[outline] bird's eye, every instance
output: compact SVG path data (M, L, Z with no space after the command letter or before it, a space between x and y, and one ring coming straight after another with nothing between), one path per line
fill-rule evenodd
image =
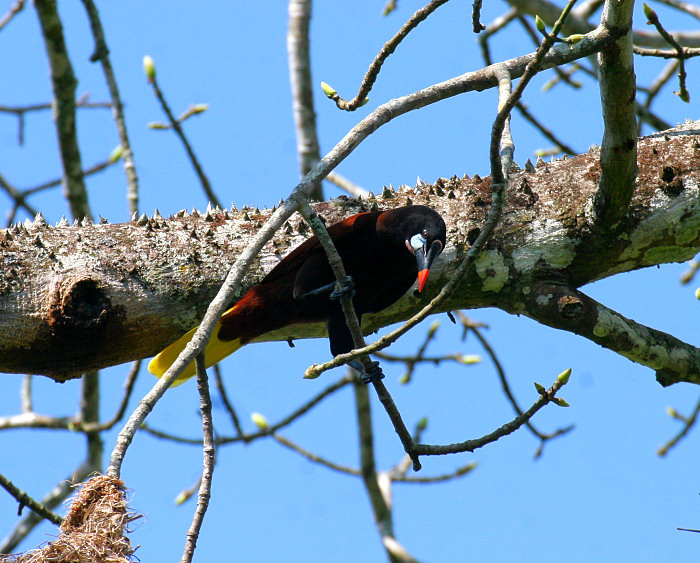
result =
M426 242L425 238L422 234L418 233L418 234L413 235L410 240L410 244L413 249L416 250L425 246Z

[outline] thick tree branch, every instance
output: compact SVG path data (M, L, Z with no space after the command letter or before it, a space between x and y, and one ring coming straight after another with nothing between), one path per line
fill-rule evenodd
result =
M608 28L621 30L625 35L602 51L599 56L599 79L604 125L605 126L601 149L601 166L600 185L594 201L594 208L596 228L614 229L627 212L635 185L636 165L636 132L635 105L636 81L634 72L631 29L632 21L633 0L625 0L621 2L606 2L602 17L602 24Z
M86 370L150 356L197 323L222 282L223 265L240 255L250 234L260 229L270 212L236 211L202 215L181 213L168 220L156 217L131 223L49 227L43 219L0 232L0 247L5 257L0 275L0 369L4 371L46 373L59 380L79 376ZM689 260L700 250L698 183L700 179L700 138L697 123L640 140L637 185L624 231L617 236L592 231L584 213L596 190L600 171L596 149L573 159L539 164L535 172L514 172L502 222L485 251L452 296L438 311L496 305L511 311L518 297L535 283L550 281L575 288L605 277L651 265ZM430 204L444 216L448 225L448 246L435 267L428 293L443 285L465 252L461 240L474 240L485 219L485 205L491 200L489 179L475 178L444 180L397 192L386 190L386 199L352 200L343 198L314 206L329 224L362 210L418 203ZM282 222L284 229L270 242L246 253L252 266L240 290L254 284L294 246L310 234L307 225L296 216ZM420 301L409 293L390 309L362 320L366 331L408 318L420 309ZM266 336L265 340L323 336L321 325L300 325ZM76 337L86 344L78 350L72 343Z

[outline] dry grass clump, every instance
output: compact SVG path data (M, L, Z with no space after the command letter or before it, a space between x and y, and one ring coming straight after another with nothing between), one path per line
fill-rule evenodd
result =
M131 563L133 551L129 540L125 535L128 523L139 517L131 515L126 500L124 483L118 478L101 475L97 475L84 483L72 502L69 511L60 527L60 536L42 548L21 554L0 558L3 563Z

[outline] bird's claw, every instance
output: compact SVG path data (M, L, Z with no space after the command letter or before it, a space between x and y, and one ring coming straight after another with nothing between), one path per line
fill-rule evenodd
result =
M377 361L372 361L368 363L366 367L360 361L352 361L348 363L358 371L358 378L361 383L368 384L378 381L384 378L385 376Z
M346 276L342 281L336 282L334 289L329 296L331 300L337 300L351 298L356 295L354 282L351 276Z

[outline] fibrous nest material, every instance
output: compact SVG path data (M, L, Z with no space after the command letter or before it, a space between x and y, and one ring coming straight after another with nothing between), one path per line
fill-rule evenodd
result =
M139 517L133 515L128 508L124 484L119 478L102 475L98 475L85 482L72 502L69 511L60 527L60 536L42 548L25 553L0 559L4 563L130 563L135 559L131 557L134 551L129 540L125 535L128 523Z

